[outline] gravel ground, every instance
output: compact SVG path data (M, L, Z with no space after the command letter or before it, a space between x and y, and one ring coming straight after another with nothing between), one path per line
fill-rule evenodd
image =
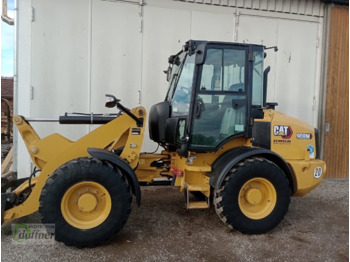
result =
M150 187L142 189L143 196L142 205L139 209L134 202L131 215L124 229L111 240L99 247L80 249L52 241L46 244L13 243L10 224L3 225L1 237L2 261L153 261L349 261L349 180L345 180L325 180L316 190L301 198L293 198L287 215L278 227L269 233L261 235L244 235L225 226L218 218L213 207L209 209L188 211L184 207L184 196L177 189L168 187ZM29 216L17 220L16 223L40 223L39 214L35 213Z

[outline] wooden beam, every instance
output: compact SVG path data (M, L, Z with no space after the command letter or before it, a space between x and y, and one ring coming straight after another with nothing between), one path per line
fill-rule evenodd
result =
M3 173L6 169L12 160L13 156L13 146L7 155L4 161L1 166L1 173Z

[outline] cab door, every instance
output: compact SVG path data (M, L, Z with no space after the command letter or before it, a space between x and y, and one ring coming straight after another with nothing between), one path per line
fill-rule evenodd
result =
M248 74L248 47L244 46L208 46L205 61L199 71L199 77L197 81L195 103L192 116L191 145L190 150L198 152L214 151L229 138L246 135L247 131L247 122L248 116L247 112L248 104L248 91L249 87Z

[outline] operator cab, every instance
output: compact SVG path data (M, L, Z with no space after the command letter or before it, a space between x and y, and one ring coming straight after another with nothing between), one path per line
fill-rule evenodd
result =
M264 71L263 64L265 46L245 44L218 42L196 41L191 40L186 43L183 50L169 58L169 66L166 72L169 83L168 93L164 102L155 105L150 109L149 126L151 139L169 149L177 150L181 155L186 155L188 151L197 152L208 152L215 151L229 140L238 137L251 137L253 118L263 118L262 108L266 103L266 83L264 84ZM265 78L268 71L265 72Z

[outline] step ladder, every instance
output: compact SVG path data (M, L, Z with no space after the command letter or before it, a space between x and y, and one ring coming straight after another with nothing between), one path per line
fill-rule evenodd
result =
M207 196L203 193L207 192L209 196L210 194L210 186L208 185L204 186L202 185L192 185L185 183L184 187L186 198L186 208L189 209L200 209L209 208L210 206L210 197ZM205 198L205 201L191 201L190 203L190 192L201 192Z

